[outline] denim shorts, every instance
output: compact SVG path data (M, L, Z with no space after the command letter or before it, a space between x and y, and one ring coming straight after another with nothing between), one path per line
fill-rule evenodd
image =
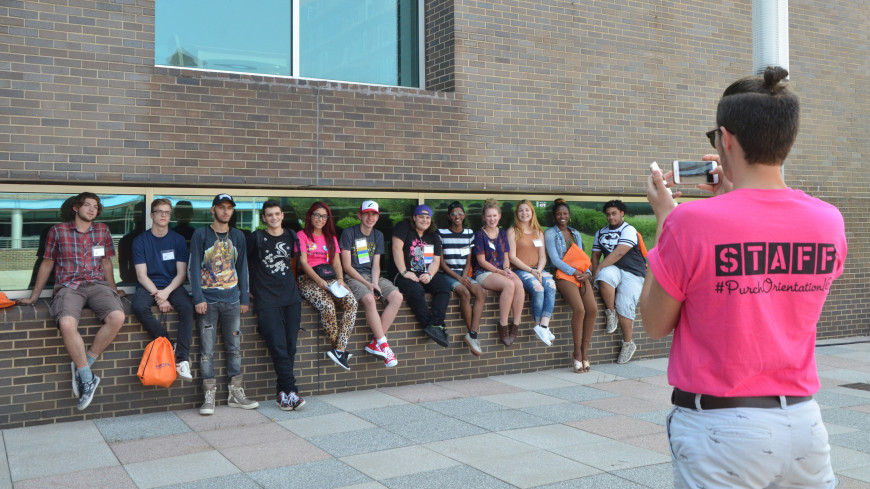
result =
M444 276L446 280L451 291L453 291L457 286L461 284L461 282L455 279L451 276L445 273ZM470 278L472 284L480 283L478 281L473 278L469 277L469 280Z

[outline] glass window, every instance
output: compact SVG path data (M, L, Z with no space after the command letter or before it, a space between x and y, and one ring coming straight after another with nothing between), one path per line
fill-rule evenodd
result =
M44 193L0 193L0 291L31 289L35 282L37 272L41 263L48 231L52 225L73 219L72 198L76 194ZM103 212L96 220L109 226L116 249L116 256L112 259L115 282L122 283L122 276L126 275L121 266L128 257L132 267L131 248L128 256L122 248L126 236L134 236L144 228L144 195L110 195L100 194ZM45 287L49 291L54 284L53 273ZM135 282L135 271L132 278Z
M419 50L420 36L418 0L262 0L246 3L227 0L157 0L155 10L155 64L223 71L329 79L343 81L389 85L420 87ZM294 5L298 7L298 43L294 46L293 17ZM294 73L293 60L298 55L298 73Z

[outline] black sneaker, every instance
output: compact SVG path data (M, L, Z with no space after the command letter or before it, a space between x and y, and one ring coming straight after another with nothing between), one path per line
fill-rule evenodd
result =
M80 397L79 387L80 381L77 371L77 368L74 361L71 362L72 380L72 388L74 395L76 398Z
M80 391L80 395L77 407L79 411L86 409L90 404L93 398L96 389L101 379L94 374L92 382L81 382L79 387Z
M446 348L449 346L449 342L447 336L444 326L438 325L429 325L424 328L424 333L428 336L434 341L441 346Z
M291 391L289 394L282 392L278 393L277 403L280 409L284 411L292 411L300 408L305 405L305 401L295 392Z
M349 371L350 369L348 362L349 357L347 351L341 352L335 349L333 349L329 351L328 350L327 355L331 360L344 369Z

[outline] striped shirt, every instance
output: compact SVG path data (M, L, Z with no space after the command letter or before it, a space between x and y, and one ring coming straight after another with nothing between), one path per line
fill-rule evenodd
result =
M473 247L474 233L471 229L465 228L459 233L454 233L448 228L438 230L439 235L442 243L443 257L445 263L455 272L461 275Z

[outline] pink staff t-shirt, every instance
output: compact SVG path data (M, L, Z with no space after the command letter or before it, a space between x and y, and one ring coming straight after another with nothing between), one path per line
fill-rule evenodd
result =
M300 232L298 235L301 251L307 253L307 264L312 267L322 264L330 262L330 257L327 250L328 250L326 238L322 235L313 237L313 239L309 239L305 232ZM339 247L337 239L333 237L334 241L334 245L333 249L335 254L339 252Z
M814 394L820 387L814 356L816 325L833 280L842 273L847 250L843 218L836 207L792 189L739 189L717 197L680 204L665 220L661 236L648 256L651 271L667 293L684 304L674 333L668 369L669 384L685 391L724 397L782 395L801 396Z

